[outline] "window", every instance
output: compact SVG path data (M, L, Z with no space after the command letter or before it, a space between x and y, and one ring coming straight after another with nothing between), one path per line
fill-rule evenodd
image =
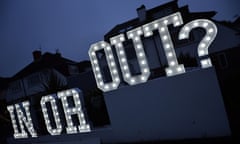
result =
M26 78L27 80L27 87L29 88L34 87L40 84L41 82L40 78L39 73L35 73L37 74L32 74Z
M9 89L9 93L13 93L11 94L15 93L19 93L21 90L21 82L22 81L19 80L15 81L11 83L10 84L8 91Z
M71 75L78 74L79 74L79 70L77 66L75 65L68 65L69 74Z
M224 69L228 67L228 64L227 59L225 53L221 53L219 54L218 55L218 61L220 68Z

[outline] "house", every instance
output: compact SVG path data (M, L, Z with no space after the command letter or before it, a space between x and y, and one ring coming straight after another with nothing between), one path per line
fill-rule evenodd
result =
M239 32L238 28L226 26L212 18L216 15L216 11L204 12L190 12L188 6L178 7L177 0L174 0L170 2L156 7L149 10L146 10L145 6L143 5L137 9L138 17L117 25L104 35L104 40L110 43L110 38L117 35L123 33L125 36L128 31L150 22L171 14L175 12L180 12L182 16L183 22L185 24L195 19L208 19L215 22L217 26L218 30L217 36L213 42L208 49L211 56L214 53L232 48L239 46ZM199 28L193 29L188 39L179 40L178 37L179 32L183 25L176 27L169 25L169 29L179 63L184 65L186 68L199 67L199 63L196 58L198 57L197 48L199 43L203 38L205 33L204 29ZM141 37L144 46L144 50L146 54L149 66L151 70L151 74L150 79L166 75L164 69L167 65L167 61L159 34L156 30L152 37ZM136 54L131 40L127 40L123 42L128 60L130 69L134 73L139 73ZM106 59L104 59L103 53L99 55L100 59L103 59L99 62L106 67ZM103 73L107 76L103 76L109 79L107 75L108 75L107 68L103 68ZM222 41L227 38L228 42ZM116 52L114 52L116 57L117 57ZM115 51L114 47L111 48ZM237 25L237 21L235 25Z
M212 11L208 12L190 12L188 6L178 7L178 0L174 0L167 3L148 10L144 5L140 6L137 10L138 17L118 25L111 29L104 37L105 41L110 43L110 38L117 35L122 34L126 35L128 31L160 18L167 16L175 12L180 12L182 16L184 24L196 19L208 19L212 21L217 25L218 33L214 41L209 48L209 54L205 57L210 57L214 67L205 68L201 68L197 51L197 47L204 34L204 29L194 29L190 34L189 39L179 40L178 34L182 26L177 27L169 26L170 35L174 45L178 62L186 67L186 73L171 77L167 77L164 69L167 67L167 62L158 31L153 32L153 36L145 38L141 37L150 69L150 77L147 82L136 85L129 85L123 81L120 73L121 83L117 90L105 92L98 91L89 62L82 62L78 63L62 58L59 53L55 54L46 53L42 55L39 51L33 53L34 57L34 62L15 75L10 83L10 87L14 89L19 87L23 90L16 93L18 96L22 93L22 97L13 96L7 96L6 99L11 104L24 100L27 98L31 100L32 107L39 105L39 100L35 94L29 95L29 89L24 89L26 81L34 77L31 82L36 84L42 83L41 72L54 73L58 80L58 86L48 92L56 92L67 87L78 87L83 90L86 105L91 124L91 131L86 133L81 133L67 134L64 132L60 135L53 136L48 134L46 129L44 129L43 118L36 115L41 113L41 109L32 109L36 112L31 113L35 123L40 123L36 129L40 135L36 138L18 139L8 138L8 142L17 144L24 143L100 143L159 143L174 142L179 143L184 142L191 143L212 143L220 141L227 143L238 139L240 131L238 121L239 108L237 106L239 100L235 94L239 95L238 86L232 82L239 82L239 30L225 25L213 19L216 12ZM133 44L129 39L123 43L126 53L131 73L136 76L140 72ZM104 51L98 51L97 55L101 68L104 81L111 81L110 73L108 67ZM113 45L112 50L114 54L114 58L117 59L117 54ZM39 75L41 80L37 82L35 75ZM117 63L118 72L121 64ZM20 81L18 86L13 83ZM67 124L62 117L63 124ZM41 91L43 95L46 91ZM98 118L103 116L103 120Z
M192 30L188 39L180 40L178 38L179 31L183 26L185 24L196 19L208 19L214 22L217 28L217 36L208 48L209 56L216 71L216 74L221 91L230 124L232 134L235 138L239 136L240 128L239 119L240 108L238 107L240 100L236 95L240 95L237 84L240 80L239 70L240 60L239 56L240 52L239 17L233 22L223 22L214 20L214 16L218 13L214 11L204 12L190 12L188 6L179 7L176 0L175 0L148 10L144 5L140 6L137 10L138 17L132 19L117 25L104 35L104 40L109 43L111 38L120 34L124 34L126 38L127 32L140 26L176 12L180 12L183 19L183 25L176 27L169 25L168 29L169 29L179 64L183 64L187 72L198 70L202 66L200 66L197 48L205 33L204 29L198 28ZM151 73L149 79L152 80L167 76L165 70L167 66L167 61L158 31L154 31L152 37L141 37ZM124 49L127 57L130 70L133 75L136 75L140 73L139 65L137 59L136 53L133 46L133 43L130 39L123 42ZM103 78L107 81L111 80L110 74L105 56L103 51L100 51L98 55L99 62L102 67ZM117 61L118 70L121 76L121 81L120 88L128 86L122 79L121 71L119 63ZM118 57L114 46L111 47L114 54L115 60Z
M40 50L35 50L37 51L33 51L33 62L32 62L20 71L13 76L10 80L6 98L8 102L11 101L19 99L19 98L29 96L40 93L50 93L54 91L68 87L69 85L79 87L78 85L73 85L69 80L69 78L71 82L72 76L79 79L79 83L83 83L83 80L80 79L79 78L84 72L84 76L81 78L88 78L90 84L94 88L94 80L91 71L90 62L86 61L80 62L75 62L66 58L62 57L60 53L53 54L48 52L42 54Z
M32 62L12 77L7 79L7 84L5 79L1 78L1 86L3 80L6 85L5 87L4 100L4 106L16 103L20 103L21 101L28 100L31 102L31 107L34 107L32 111L35 113L32 116L37 125L36 124L37 129L41 129L44 125L44 121L42 118L41 109L39 104L39 100L42 96L51 94L69 88L79 88L84 96L84 98L92 124L97 127L100 125L104 125L109 122L104 103L102 100L101 93L97 91L96 85L93 74L91 69L91 65L89 61L75 62L71 60L65 58L58 52L54 54L47 52L42 54L40 50L35 50L37 51L33 51L33 62ZM43 130L39 130L42 134L47 133ZM102 113L101 117L99 117L99 113ZM8 117L8 121L11 119ZM94 105L98 104L98 106Z

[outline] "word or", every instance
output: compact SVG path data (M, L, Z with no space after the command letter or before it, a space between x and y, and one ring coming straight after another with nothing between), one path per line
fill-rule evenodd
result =
M41 97L41 107L46 126L48 132L52 135L60 135L63 129L62 127L61 120L59 115L58 108L56 102L56 98L62 99L61 100L67 124L66 131L69 134L86 132L90 132L91 131L90 126L86 121L84 113L83 114L80 98L79 96L80 90L76 88L75 88L63 91L57 93L57 95L53 94ZM32 122L31 114L29 109L30 103L27 101L25 101L20 104L11 105L7 106L8 111L9 111L12 122L14 133L14 137L17 138L28 138L28 133L26 132L26 128L32 137L37 137L37 133ZM53 120L55 121L51 121L49 117L48 112L49 111L46 106L47 102L48 103L50 104L53 115ZM72 120L72 115L77 115L79 123L79 125L75 126ZM74 102L74 107L70 107L67 98L72 97ZM55 123L56 127L56 128L51 124ZM19 124L20 128L18 127L17 123Z
M175 13L170 15L156 20L134 29L127 32L127 38L132 40L140 68L141 74L133 76L130 71L125 52L123 45L125 38L124 34L120 34L109 39L111 44L104 41L100 41L91 45L88 53L90 58L93 70L98 88L105 92L117 89L119 85L120 81L119 72L118 72L111 46L115 46L117 55L124 81L130 85L134 85L146 82L150 75L150 71L148 63L141 39L141 36L148 37L152 36L154 30L158 30L162 43L167 60L169 66L165 69L167 76L172 76L185 73L185 69L183 64L178 64L177 58L175 52L172 40L167 26L171 24L175 27L182 25L183 21L180 12ZM214 23L209 20L205 19L198 19L190 22L183 26L180 31L179 36L180 40L188 38L191 30L195 28L202 28L206 30L206 34L200 43L198 47L198 53L199 57L206 56L208 55L208 48L212 42L215 38L217 33L217 28ZM100 68L96 53L103 49L106 55L107 62L110 72L112 80L111 82L105 83L103 79ZM202 68L212 67L211 60L208 58L201 60L201 64Z

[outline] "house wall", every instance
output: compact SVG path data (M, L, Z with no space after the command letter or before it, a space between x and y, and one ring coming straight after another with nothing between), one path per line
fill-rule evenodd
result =
M159 140L176 139L203 138L209 137L226 136L230 136L230 131L221 93L219 87L214 68L210 68L208 69L200 69L176 76L167 78L160 78L146 82L146 83L133 86L128 86L120 88L117 90L105 93L105 98L110 118L112 130L112 136L106 139L111 139L111 141L125 142L130 141Z
M209 48L209 53L212 53L221 51L226 50L230 48L232 48L240 45L240 36L238 31L227 27L222 25L222 24L215 22L216 26L217 24L218 31L217 35L215 39L212 44L212 47Z
M81 89L83 91L87 91L92 89L96 87L96 83L93 72L92 71L88 71L86 72L82 72L84 73L74 75L67 77L68 87L72 88L73 87L77 87Z

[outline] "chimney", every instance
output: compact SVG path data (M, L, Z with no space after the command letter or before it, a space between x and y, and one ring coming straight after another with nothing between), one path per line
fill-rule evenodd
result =
M137 12L138 16L140 22L142 22L146 20L146 10L145 5L141 5L141 7L137 8Z
M36 61L40 60L40 59L42 55L41 50L36 50L32 52L33 56L33 60Z
M61 57L61 53L59 49L56 49L56 51L55 55Z

